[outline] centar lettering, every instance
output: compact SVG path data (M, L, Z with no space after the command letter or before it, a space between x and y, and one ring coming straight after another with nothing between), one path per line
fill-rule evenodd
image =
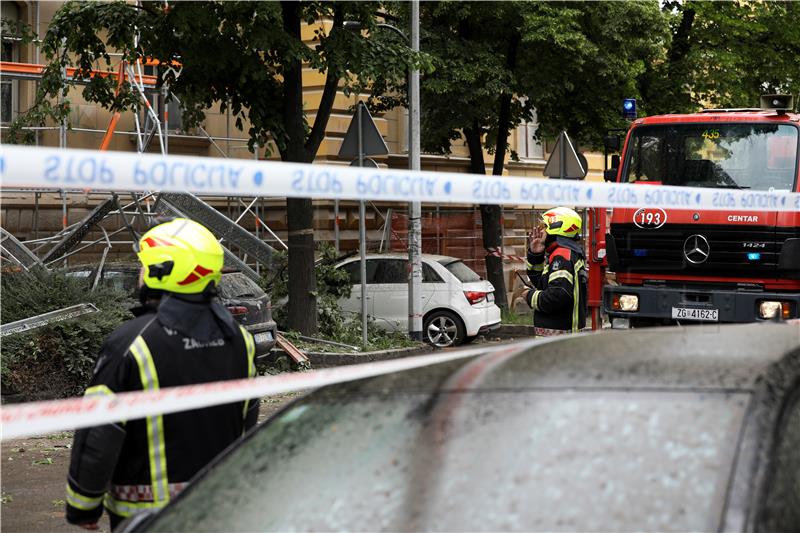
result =
M752 215L728 215L727 221L732 222L752 222L757 223L759 219L758 216Z

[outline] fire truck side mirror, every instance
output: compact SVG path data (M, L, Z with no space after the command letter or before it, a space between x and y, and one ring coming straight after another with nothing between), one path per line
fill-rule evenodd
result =
M604 137L604 146L607 153L620 151L621 139L620 135L609 135Z
M609 169L604 171L604 180L608 182L612 182L616 181L618 171L620 164L620 156L615 154L611 156L611 165Z

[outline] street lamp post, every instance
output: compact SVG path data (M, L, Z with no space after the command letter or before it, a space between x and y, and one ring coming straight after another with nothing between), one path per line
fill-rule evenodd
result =
M409 289L409 335L412 340L422 341L422 304L421 299L422 275L421 252L421 201L412 201L409 206L410 213L409 220L409 262L410 266ZM421 171L420 108L420 101L419 70L412 66L409 78L409 164L411 171ZM419 0L411 0L411 47L414 52L419 52Z
M409 274L408 305L409 335L412 340L422 341L422 302L421 298L422 276L421 249L421 201L409 202L409 231L408 248L410 269ZM409 117L409 125L408 129L409 137L409 169L413 171L421 171L420 112L420 101L419 70L413 67L409 69L408 78L409 103L408 107ZM419 0L411 0L411 38L398 28L387 23L378 23L377 27L387 29L400 35L410 46L414 52L419 52ZM361 29L361 24L356 21L344 21L343 28L356 31ZM385 223L392 223L389 219Z

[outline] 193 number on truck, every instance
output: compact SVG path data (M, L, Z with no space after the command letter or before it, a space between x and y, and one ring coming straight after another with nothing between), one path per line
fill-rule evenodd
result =
M655 229L659 228L665 224L667 220L667 214L662 208L640 208L633 214L633 221L636 226L643 229Z

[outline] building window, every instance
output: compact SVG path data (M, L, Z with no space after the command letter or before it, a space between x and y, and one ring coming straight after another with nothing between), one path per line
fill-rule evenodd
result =
M542 143L534 138L538 127L538 119L534 110L531 120L527 122L523 122L517 129L517 151L520 159L527 160L544 160L544 149Z
M183 130L182 109L179 103L174 99L167 103L168 119L168 128L173 133ZM163 122L163 99L159 91L150 93L148 98L160 121ZM145 65L142 72L144 75L157 76L159 73L155 66L149 65ZM145 114L145 123L151 126L149 114Z
M6 78L0 78L0 122L4 123L10 123L16 116L18 112L18 81ZM1 43L0 54L0 61L13 62L19 61L19 45L9 33L5 24L3 24L3 39ZM19 8L14 2L2 2L2 19L5 21L19 21Z

